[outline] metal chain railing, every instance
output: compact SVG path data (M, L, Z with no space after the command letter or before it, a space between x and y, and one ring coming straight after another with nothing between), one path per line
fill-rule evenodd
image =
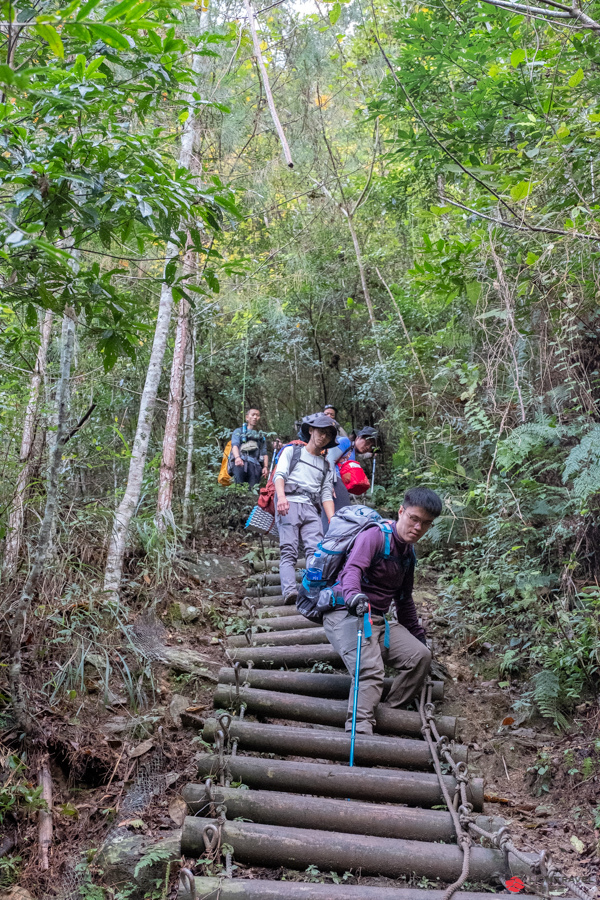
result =
M463 866L460 878L447 888L443 900L449 900L468 878L470 862L471 834L484 839L505 854L506 871L510 874L509 854L531 869L532 873L542 878L543 894L536 885L532 889L542 896L548 897L551 884L564 886L579 900L594 900L595 894L561 873L551 861L549 850L525 852L516 847L511 839L509 826L505 826L494 832L486 831L473 821L473 807L468 798L469 772L465 762L456 763L452 756L448 738L440 736L435 723L431 681L423 685L419 703L419 709L422 724L421 731L428 744L436 774L455 829L457 840L463 851ZM456 781L455 797L451 799L441 768L440 753L451 770Z
M208 805L210 817L216 821L206 823L202 831L202 837L207 858L216 862L223 853L222 829L226 821L226 807L223 802L218 803L214 793L214 776L222 787L228 787L231 782L231 773L228 763L228 758L234 757L237 751L238 739L230 740L230 728L232 717L229 713L222 713L217 720L219 725L214 738L214 746L218 759L217 770L213 777L206 778L204 783L206 800L206 804L196 811L195 816L201 815ZM231 850L225 849L225 874L228 879L233 877L233 863ZM239 663L236 673L237 697L239 701ZM240 703L240 718L244 718L245 705Z
M461 874L457 880L446 889L443 900L449 900L458 889L462 886L469 876L471 841L469 834L463 829L460 817L462 806L457 811L454 801L450 796L447 785L442 772L441 765L432 736L434 726L433 717L434 706L431 700L431 693L432 689L430 685L424 685L419 702L419 711L421 716L422 726L421 730L429 748L444 800L450 813L458 842L463 852L463 864ZM466 788L463 784L463 779L469 778L458 767L465 764L456 764L448 754L458 784L464 786L465 797L462 803L467 804ZM440 741L439 734L436 741ZM471 810L473 805L468 804Z

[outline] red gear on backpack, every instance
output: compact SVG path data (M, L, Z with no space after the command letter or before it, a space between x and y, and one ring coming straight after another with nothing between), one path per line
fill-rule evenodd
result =
M350 494L358 496L363 494L369 489L370 485L369 479L358 462L354 460L347 460L339 466L339 473L343 483Z

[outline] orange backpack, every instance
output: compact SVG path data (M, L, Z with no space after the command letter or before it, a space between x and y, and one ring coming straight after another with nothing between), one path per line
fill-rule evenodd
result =
M232 482L232 478L228 472L228 464L231 451L231 439L227 444L224 450L222 461L218 477L218 483L222 486L229 486Z

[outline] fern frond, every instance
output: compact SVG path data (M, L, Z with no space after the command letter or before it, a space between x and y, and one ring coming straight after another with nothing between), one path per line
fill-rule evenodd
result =
M522 464L529 455L536 449L550 445L558 445L565 429L560 426L556 426L543 422L533 422L524 424L515 428L505 440L501 442L497 455L498 466L506 472L516 465Z
M581 439L580 443L571 450L565 462L562 477L564 484L573 477L573 492L576 497L583 501L595 494L600 492L600 425L595 424Z
M533 698L539 712L543 718L551 719L556 727L562 729L568 727L568 721L561 710L561 700L562 694L560 678L556 673L548 669L544 669L535 675L533 679L534 685Z

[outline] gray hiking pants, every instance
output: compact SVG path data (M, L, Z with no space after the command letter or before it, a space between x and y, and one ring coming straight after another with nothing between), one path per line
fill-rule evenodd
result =
M375 721L374 711L381 698L384 678L384 664L399 670L385 702L387 706L398 708L404 706L417 695L428 673L432 657L429 649L397 622L389 622L389 649L384 647L385 633L385 620L383 616L372 614L372 636L368 639L363 636L361 644L361 658L357 712L357 733L372 734ZM351 730L357 642L357 630L359 619L345 609L341 608L328 613L324 617L325 632L331 644L341 657L352 679L346 726L346 732Z
M280 568L281 586L284 597L296 588L296 578L295 567L298 557L299 541L302 540L307 557L313 554L318 544L324 538L319 514L311 502L289 502L289 512L284 517L276 512L276 522L279 531L280 549Z

